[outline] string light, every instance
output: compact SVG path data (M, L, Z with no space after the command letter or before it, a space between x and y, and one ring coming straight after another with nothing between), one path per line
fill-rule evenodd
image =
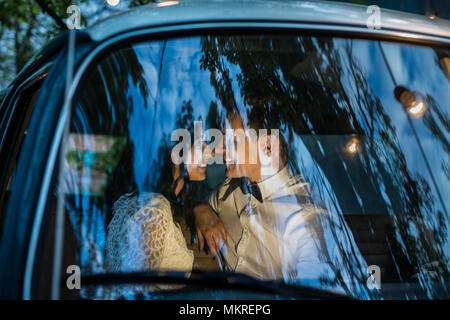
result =
M359 151L360 147L360 142L357 138L353 138L347 143L346 148L347 152L352 155L356 154Z
M394 91L394 93L397 99L403 106L407 112L410 117L416 119L422 117L425 113L427 109L425 101L423 97L420 93L411 91L406 88L401 86L397 86Z
M438 18L438 14L435 12L429 12L431 13L427 13L429 14L427 15L429 19L433 20Z

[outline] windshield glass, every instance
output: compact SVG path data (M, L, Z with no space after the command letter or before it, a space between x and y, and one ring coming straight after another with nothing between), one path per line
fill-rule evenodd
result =
M74 101L64 159L64 206L66 221L63 260L79 266L84 274L148 271L184 271L188 277L196 270L242 273L258 280L279 280L289 284L302 285L364 299L449 298L449 217L450 200L449 117L450 84L441 59L448 59L450 52L440 49L364 40L324 37L253 34L249 35L214 35L141 42L114 50L102 58L83 80ZM130 284L110 287L81 288L80 296L87 298L151 297L166 290L182 292L189 284Z

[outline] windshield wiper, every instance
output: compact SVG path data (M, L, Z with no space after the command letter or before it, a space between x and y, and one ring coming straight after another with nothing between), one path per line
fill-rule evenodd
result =
M276 294L297 299L346 299L353 299L352 297L345 295L307 286L286 284L281 281L262 281L243 274L228 272L209 272L193 270L189 278L185 272L168 272L164 273L158 272L141 272L119 273L103 273L87 275L82 276L81 281L83 285L109 285L132 284L182 284L199 287L207 289L213 289L261 292L262 293Z

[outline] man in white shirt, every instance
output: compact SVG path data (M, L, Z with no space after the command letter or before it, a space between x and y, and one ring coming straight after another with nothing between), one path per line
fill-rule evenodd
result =
M312 200L309 184L299 175L293 175L287 165L287 146L282 137L269 134L259 135L257 142L247 139L242 150L236 150L237 158L249 160L252 144L257 143L258 155L255 164L248 161L226 162L226 172L227 178L210 196L209 205L198 205L194 210L198 239L202 248L207 241L210 251L217 256L221 252L225 259L226 269L247 274L257 278L267 280L282 279L289 283L298 283L350 293L344 281L355 282L360 280L366 263L358 257L355 265L348 265L348 259L342 259L342 248L348 244L338 246L336 236L342 236L334 230L330 231L329 227L334 228L333 218ZM236 114L229 118L231 127L235 130L244 128L243 119ZM272 160L277 157L277 161L262 164L262 158ZM346 270L339 270L347 263ZM356 267L358 275L352 273Z

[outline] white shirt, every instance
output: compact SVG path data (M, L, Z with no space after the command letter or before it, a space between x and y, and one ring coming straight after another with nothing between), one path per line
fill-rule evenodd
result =
M247 274L260 279L270 280L279 279L291 282L314 285L318 283L320 278L335 279L337 271L330 264L330 253L336 255L336 246L333 240L324 249L323 230L315 229L318 215L329 216L328 212L314 204L310 195L309 185L300 175L292 176L286 166L277 174L258 183L263 199L262 203L249 194L244 196L240 188L236 188L225 200L221 200L230 183L229 177L210 195L210 205L223 222L228 235L226 243L222 250L228 269Z

